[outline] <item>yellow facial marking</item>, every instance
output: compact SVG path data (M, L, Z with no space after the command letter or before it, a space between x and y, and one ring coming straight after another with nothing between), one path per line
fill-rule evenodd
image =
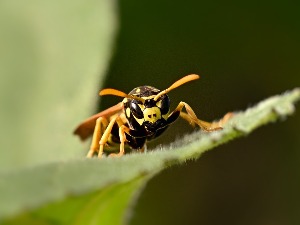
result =
M133 116L140 126L141 125L142 125L144 121L143 117L142 119L139 119L134 116L134 115Z
M129 119L130 115L130 108L126 108L126 115Z
M147 121L151 122L152 123L156 122L159 119L161 119L161 113L159 108L157 107L153 107L151 108L147 108L143 111L144 115L144 120Z
M162 102L162 100L161 100L157 102L156 105L157 107L161 108Z
M142 112L145 108L146 107L142 104L138 104L138 106L141 108Z
M122 102L125 103L129 102L128 101L127 97L126 99L125 97Z
M139 87L138 90L137 88L135 92L137 93L141 93L139 92L141 91Z
M152 96L142 97L142 98L146 100L148 99L152 99L157 95L150 95Z

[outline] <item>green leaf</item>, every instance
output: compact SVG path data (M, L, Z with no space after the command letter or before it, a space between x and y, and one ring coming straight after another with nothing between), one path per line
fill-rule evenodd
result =
M114 158L70 160L57 162L24 170L0 174L0 220L15 216L15 218L5 222L9 224L19 224L23 221L33 221L39 224L50 224L54 221L58 224L110 224L122 224L123 219L133 199L147 180L167 167L192 159L196 159L204 152L237 137L246 135L260 126L292 114L295 110L294 103L300 99L300 89L298 88L284 94L272 97L243 112L238 112L225 126L223 130L211 133L197 132L186 136L182 139L168 146L145 153L126 155L120 158Z
M20 1L0 0L0 99L1 105L0 126L0 170L8 170L69 158L79 157L83 152L78 140L73 138L70 134L74 128L75 124L90 115L96 101L98 91L103 80L112 52L112 47L117 24L115 1L105 0L76 0L72 1L64 0L42 1L36 0Z
M116 185L112 185L102 190L77 197L68 198L67 200L56 203L50 204L32 213L25 213L7 222L7 224L13 225L14 224L24 224L24 221L29 224L45 224L47 220L49 223L70 225L71 224L75 225L98 224L122 224L124 219L124 218L118 215L123 215L124 209L128 208L131 201L135 196L140 187L144 185L145 181L144 177L140 177L129 182Z

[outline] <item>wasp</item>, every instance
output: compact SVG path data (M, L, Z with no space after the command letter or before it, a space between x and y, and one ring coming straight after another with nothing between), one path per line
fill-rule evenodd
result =
M93 135L91 145L87 157L93 157L96 153L100 159L105 151L110 156L121 156L125 154L125 146L129 146L131 149L143 152L146 146L146 142L151 140L159 136L175 121L180 117L187 121L193 126L198 125L202 130L210 132L222 129L222 125L227 121L230 116L228 113L218 122L210 123L198 119L192 108L185 102L181 101L173 111L170 111L170 100L167 94L172 90L186 83L200 78L199 75L193 74L183 77L175 82L165 90L160 90L151 86L142 86L135 88L128 94L118 90L109 88L101 90L99 93L100 96L111 95L123 97L123 101L99 113L92 116L84 121L75 129L74 134L79 136L83 140L87 139L90 135ZM119 153L114 153L110 152L110 147L116 144L119 144ZM186 112L182 112L184 107Z

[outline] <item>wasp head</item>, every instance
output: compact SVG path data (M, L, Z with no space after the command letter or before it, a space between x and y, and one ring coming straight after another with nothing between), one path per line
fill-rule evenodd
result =
M128 94L118 90L109 88L101 90L99 94L101 95L113 95L117 96L124 97L123 101L125 114L130 128L136 131L144 130L151 131L150 133L156 132L158 130L167 126L168 125L167 120L169 113L170 101L167 93L176 88L184 84L193 80L199 79L199 75L192 74L184 77L180 79L175 82L169 87L162 91L150 86L144 86L138 87L134 89Z
M159 129L164 127L166 124L166 119L168 115L170 106L170 102L169 97L165 94L161 96L155 100L155 96L161 91L153 87L147 86L142 86L132 90L129 94L130 95L143 99L142 101L134 99L126 99L124 104L125 108L125 113L128 120L133 127L133 128L138 129L137 127L143 127L147 130L153 132Z

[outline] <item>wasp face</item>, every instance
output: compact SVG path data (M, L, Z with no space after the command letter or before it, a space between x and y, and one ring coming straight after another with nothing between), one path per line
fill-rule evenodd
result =
M160 129L165 127L167 125L166 120L168 116L169 111L170 103L169 97L165 94L161 96L156 100L153 98L161 91L153 87L147 86L142 86L132 90L128 95L133 95L141 98L145 101L143 102L135 99L131 99L125 98L124 103L125 114L128 120L130 127L135 130L140 130L142 126L146 131L151 133L155 132Z

